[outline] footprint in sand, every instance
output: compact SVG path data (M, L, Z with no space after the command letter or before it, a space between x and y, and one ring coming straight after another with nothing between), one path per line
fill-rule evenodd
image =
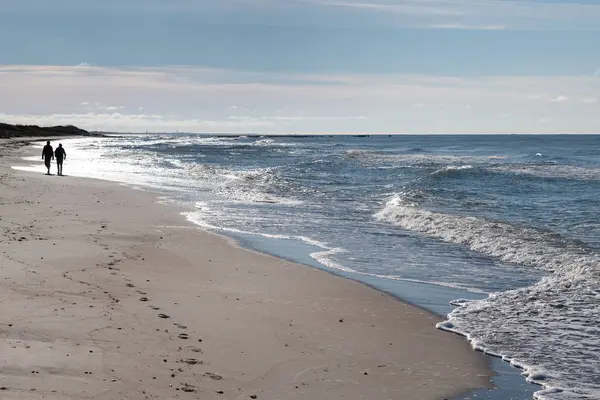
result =
M147 295L147 293L143 291L139 290L137 290L137 293L141 295Z
M133 284L129 283L127 283L126 286L131 288L135 287Z
M142 297L138 300L144 302L146 302L150 300L146 297Z
M181 389L184 392L195 392L196 390L194 386L186 383Z
M178 338L186 340L187 339L189 339L189 335L184 333L182 333L178 335Z
M222 376L209 372L206 372L204 375L211 378L211 379L216 380L221 380L222 378Z
M171 317L170 316L160 313L162 314L158 314L158 317L163 319L167 319Z
M155 310L160 310L160 308L152 305L150 307L151 309L157 311Z
M181 361L189 365L192 365L203 364L203 362L198 360L194 358L188 358L181 360Z
M197 353L201 353L202 351L201 349L193 347L194 348L189 349L193 352Z
M181 329L187 329L187 326L181 324L175 323L173 325Z

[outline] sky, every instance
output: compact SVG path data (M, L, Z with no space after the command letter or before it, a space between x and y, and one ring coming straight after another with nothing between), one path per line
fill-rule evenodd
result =
M0 0L0 122L46 125L72 124L90 130L122 132L294 133L600 133L600 0L93 0Z

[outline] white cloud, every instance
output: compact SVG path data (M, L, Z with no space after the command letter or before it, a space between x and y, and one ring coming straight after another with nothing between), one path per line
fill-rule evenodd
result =
M583 103L588 104L594 104L598 102L598 99L595 97L587 97L582 100Z
M267 119L236 121L226 120L168 118L161 115L134 114L128 115L117 113L84 113L37 115L13 115L0 113L0 120L8 121L17 124L33 124L45 126L71 124L82 127L92 131L103 131L138 132L142 131L159 132L183 131L194 132L215 132L247 131L253 129L269 129L274 127L273 122Z
M487 31L502 30L506 30L509 28L504 25L472 25L453 23L449 23L445 24L436 24L423 26L426 28L435 29L447 29L468 30L483 30Z
M249 121L268 121L272 122L285 121L343 121L362 120L366 120L370 118L366 116L312 116L278 116L265 116L261 117L247 116L231 116L228 118L232 120Z
M94 15L144 16L149 15L185 15L202 22L229 23L232 15L244 24L264 24L265 20L276 21L281 25L308 26L346 26L351 19L353 24L388 25L412 27L441 26L454 29L497 29L501 27L508 29L541 29L600 30L600 4L593 0L364 0L191 0L113 0L93 1L71 0L53 0L50 7L48 0L2 0L2 14L18 13L28 15L32 12L42 13L51 20L55 13L68 13L85 18ZM360 21L355 18L344 18L349 15L361 17Z
M407 17L400 21L402 25L452 29L481 29L486 30L513 29L535 29L539 28L556 29L556 22L570 22L569 26L577 26L581 28L583 23L589 29L598 30L600 26L600 5L582 1L576 1L563 2L557 1L511 0L406 0L395 2L380 0L310 0L313 2L325 6L368 11L383 13L403 15ZM429 22L424 25L418 22ZM452 17L452 21L447 20Z
M543 93L541 94L531 94L527 96L527 99L534 100L541 100L546 99L548 95Z
M89 106L90 104L89 102L83 101L85 102L81 102L80 105L81 106Z
M145 131L280 132L393 132L400 129L404 132L553 132L558 131L595 132L600 124L600 115L590 112L590 107L552 107L551 101L563 102L576 98L578 103L597 97L597 78L589 76L519 77L462 77L417 75L371 75L333 74L327 75L275 74L187 67L149 68L123 68L32 66L0 66L0 85L4 93L0 98L1 121L47 125L70 123L92 130ZM553 119L541 128L538 122L551 114ZM427 106L427 119L414 109ZM75 106L72 99L92 99ZM476 105L477 113L469 111L468 105ZM499 117L509 114L511 118Z
M551 102L556 103L560 103L569 101L569 97L561 95L550 100Z
M415 15L450 15L454 16L463 15L464 11L455 10L439 6L439 2L425 1L419 2L409 1L400 4L362 1L335 1L319 0L316 2L326 6L349 8L355 8L365 10L370 10Z

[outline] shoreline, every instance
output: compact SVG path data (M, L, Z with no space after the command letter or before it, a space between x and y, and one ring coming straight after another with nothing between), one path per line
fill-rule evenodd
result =
M7 232L7 217L25 233L7 243L5 232L0 248L8 254L13 285L23 292L25 283L16 278L40 280L39 289L51 282L53 287L64 289L74 282L89 288L80 295L88 307L72 305L70 312L82 321L97 321L102 327L102 338L89 341L85 326L74 326L74 332L65 332L51 322L32 323L14 339L9 326L1 341L14 343L0 370L0 382L13 396L31 395L26 386L39 383L43 374L51 374L71 383L76 371L65 374L64 355L55 354L59 336L64 350L76 352L83 340L105 344L103 361L77 376L71 398L83 398L80 388L85 387L101 399L106 385L118 386L116 393L127 398L171 396L213 398L304 398L380 398L433 399L451 397L477 387L489 387L488 357L474 351L464 339L435 329L437 316L355 281L244 248L232 238L199 229L169 206L157 202L151 192L134 190L112 182L82 178L55 178L9 169L13 154L0 160L1 184L8 189L5 208L0 225ZM120 348L137 349L139 354L127 354L146 369L127 372L145 384L116 378L109 372L124 363ZM43 193L48 184L60 179L60 193L43 204L28 203L25 211L14 202ZM24 343L48 352L55 363L39 369ZM38 297L73 296L31 289L25 301L40 306ZM23 383L19 390L7 384L7 369ZM69 222L49 231L36 225L50 225L67 217ZM52 257L38 248L54 240L57 248L50 247ZM47 398L61 398L61 394L45 387ZM48 321L62 319L59 310L48 314ZM28 308L4 315L29 316ZM69 334L80 334L79 341L63 339ZM55 254L59 247L76 255ZM83 268L69 267L74 257ZM21 276L23 266L36 272ZM76 364L89 365L85 357L79 357ZM92 318L91 311L101 308L103 313ZM151 343L160 344L159 351L147 345ZM29 240L26 235L39 236L37 241ZM161 309L148 311L148 303ZM40 329L47 341L38 340ZM4 298L2 308L11 309ZM171 318L156 318L162 312ZM37 399L43 388L35 388ZM43 370L32 374L28 368ZM45 217L46 212L60 216ZM170 273L175 266L179 274ZM39 216L31 221L32 212Z
M362 274L355 271L349 272L320 265L316 259L313 263L303 263L279 254L254 247L251 241L220 233L215 229L204 228L200 226L201 230L218 235L229 241L235 246L261 255L265 255L281 259L325 272L336 277L350 280L387 295L398 301L439 317L440 321L434 328L446 333L457 336L472 345L467 335L461 332L439 328L437 325L447 320L448 314L455 308L449 303L458 298L477 299L487 297L488 293L473 292L462 289L422 282L404 281L394 281L390 282L383 278ZM527 400L535 398L535 393L544 389L543 385L535 382L529 382L523 375L524 369L506 360L501 356L478 349L472 349L489 359L488 367L492 370L491 383L489 387L470 390L453 397L449 400L468 400L475 398L486 400L505 400L506 398ZM434 299L428 297L426 305L422 297L435 295ZM261 236L258 234L248 234L248 236ZM402 285L402 289L397 288Z

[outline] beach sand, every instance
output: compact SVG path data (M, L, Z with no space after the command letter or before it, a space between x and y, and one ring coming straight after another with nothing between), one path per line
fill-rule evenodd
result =
M357 399L446 399L470 389L489 386L491 372L485 356L472 350L465 339L433 328L439 317L356 282L334 276L322 271L237 247L231 240L199 229L187 222L176 207L159 204L155 194L99 180L43 175L40 161L40 174L13 170L9 166L23 163L18 157L33 154L31 148L20 148L0 158L0 399Z

